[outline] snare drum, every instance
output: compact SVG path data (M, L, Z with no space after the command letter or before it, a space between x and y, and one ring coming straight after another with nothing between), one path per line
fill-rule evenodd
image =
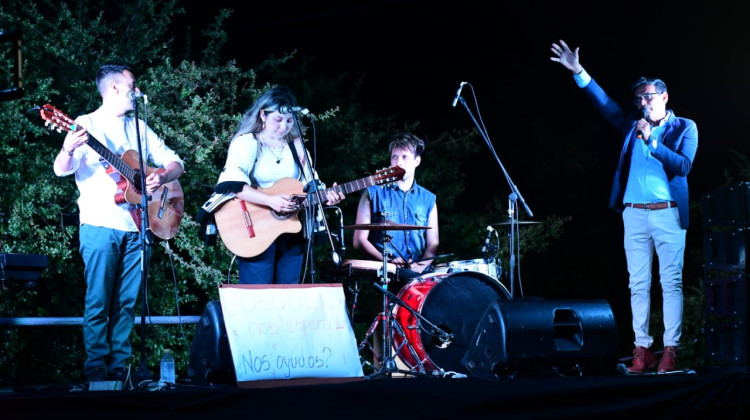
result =
M351 271L355 274L361 274L378 276L382 273L383 265L383 261L348 259L342 260L341 267ZM386 265L388 274L395 274L397 268L396 264L388 263Z
M397 295L406 305L445 333L450 334L451 338L440 337L425 323L404 306L396 305L393 310L394 316L399 328L392 329L391 334L393 347L401 361L408 367L419 372L435 375L450 371L466 371L460 362L470 346L475 330L488 307L498 299L509 299L510 295L506 288L497 280L477 272L461 272L450 274L438 274L431 277L424 276L410 281Z
M448 273L453 273L469 271L478 272L486 275L495 279L500 279L502 274L502 269L499 263L498 265L495 259L488 260L484 259L475 259L471 260L467 260L453 261L448 264Z

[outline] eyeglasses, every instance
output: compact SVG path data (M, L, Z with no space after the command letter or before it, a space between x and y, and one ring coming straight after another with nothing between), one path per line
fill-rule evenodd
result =
M659 92L653 92L651 93L647 93L636 95L635 96L635 102L640 102L644 98L647 102L651 102L654 96L663 94Z

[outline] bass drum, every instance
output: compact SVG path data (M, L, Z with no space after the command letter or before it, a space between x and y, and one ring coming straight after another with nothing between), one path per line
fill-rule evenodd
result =
M397 355L403 363L412 371L442 376L447 372L461 372L465 370L460 362L470 347L477 326L488 307L498 299L510 299L510 294L502 283L484 274L476 272L460 272L458 273L444 273L416 278L405 285L398 294L398 298L429 322L422 321L406 307L397 304L393 309L396 324L391 332L392 342ZM430 323L451 336L442 337L432 329Z

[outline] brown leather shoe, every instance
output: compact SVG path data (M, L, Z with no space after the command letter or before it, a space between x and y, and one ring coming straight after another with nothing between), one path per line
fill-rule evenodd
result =
M677 346L665 346L660 362L658 366L657 373L662 374L667 372L676 370L676 360Z
M649 370L653 370L657 365L655 353L649 349L641 346L637 346L634 351L634 354L632 366L627 368L629 373L642 374Z

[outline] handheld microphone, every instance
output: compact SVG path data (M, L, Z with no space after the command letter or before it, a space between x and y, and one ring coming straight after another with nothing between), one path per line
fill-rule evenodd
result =
M456 94L456 95L452 103L452 106L455 107L457 103L459 98L461 95L462 89L465 84L467 84L467 82L461 82Z
M642 117L644 119L646 119L648 116L648 109L644 107L644 108L641 109ZM638 130L636 134L638 135L636 137L641 140L644 140L644 136L642 131L640 130Z
M137 92L133 90L132 90L127 93L127 98L131 100L138 98L147 96L142 92Z
M487 228L486 228L488 232L483 246L481 251L483 255L486 254L489 249L489 244L491 237L492 233L494 230L491 226L487 226Z
M295 112L299 112L304 115L305 115L309 114L309 110L307 108L298 106L283 105L281 106L280 106L278 111L283 114L287 114Z

